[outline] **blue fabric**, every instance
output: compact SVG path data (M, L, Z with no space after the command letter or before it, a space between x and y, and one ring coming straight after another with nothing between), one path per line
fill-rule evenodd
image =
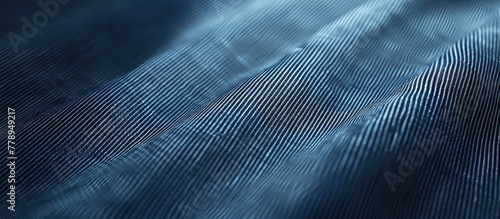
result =
M366 1L362 0L276 0L215 0L195 1L165 0L83 1L41 0L48 10L35 1L0 0L1 24L0 59L1 107L16 109L16 212L3 208L0 218L290 218L500 218L500 1L395 0ZM33 16L41 11L49 15L48 24L40 26L31 38L23 34L27 20L34 23ZM0 137L7 141L7 117L2 117ZM26 41L12 40L12 32Z

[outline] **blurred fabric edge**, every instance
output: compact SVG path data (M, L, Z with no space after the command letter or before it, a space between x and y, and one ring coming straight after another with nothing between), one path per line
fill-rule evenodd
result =
M68 4L62 4L55 0L39 1L23 1L1 0L1 38L0 77L3 82L0 90L6 94L0 101L2 106L9 105L25 108L20 113L24 123L53 108L59 108L76 99L128 73L162 50L168 48L178 35L205 17L212 18L216 12L209 1L185 1L175 0L165 1L161 0L145 1L128 0L122 1L89 1L67 0ZM46 14L49 19L46 25L39 27L34 24L35 15L40 12ZM14 34L26 40L15 46L7 36L8 33ZM32 37L27 37L22 34L26 28L28 33L35 32ZM5 118L2 118L2 129L5 128ZM41 7L39 2L45 3L46 7ZM30 21L24 23L23 17ZM55 16L49 16L51 11Z

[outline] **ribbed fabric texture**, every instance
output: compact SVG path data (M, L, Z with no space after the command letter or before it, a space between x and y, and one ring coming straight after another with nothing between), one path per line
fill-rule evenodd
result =
M57 14L16 52L7 36L10 31L20 35L23 15L29 18L41 9L35 2L0 0L2 22L0 49L1 108L16 108L16 212L1 209L0 218L120 219L125 218L418 218L500 218L500 1L395 0L364 1L360 0L194 1L71 1L60 6ZM7 114L1 118L0 137L7 141Z

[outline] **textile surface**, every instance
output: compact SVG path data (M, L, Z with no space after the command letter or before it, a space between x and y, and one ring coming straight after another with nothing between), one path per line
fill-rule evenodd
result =
M500 1L482 0L336 0L238 0L148 0L79 1L75 0L0 0L0 104L3 110L15 109L15 126L11 127L6 113L1 117L0 134L7 158L7 141L15 134L15 211L7 209L12 204L3 201L0 218L117 218L500 218ZM2 178L7 181L11 169L5 165ZM4 182L1 191L9 192L10 183Z

